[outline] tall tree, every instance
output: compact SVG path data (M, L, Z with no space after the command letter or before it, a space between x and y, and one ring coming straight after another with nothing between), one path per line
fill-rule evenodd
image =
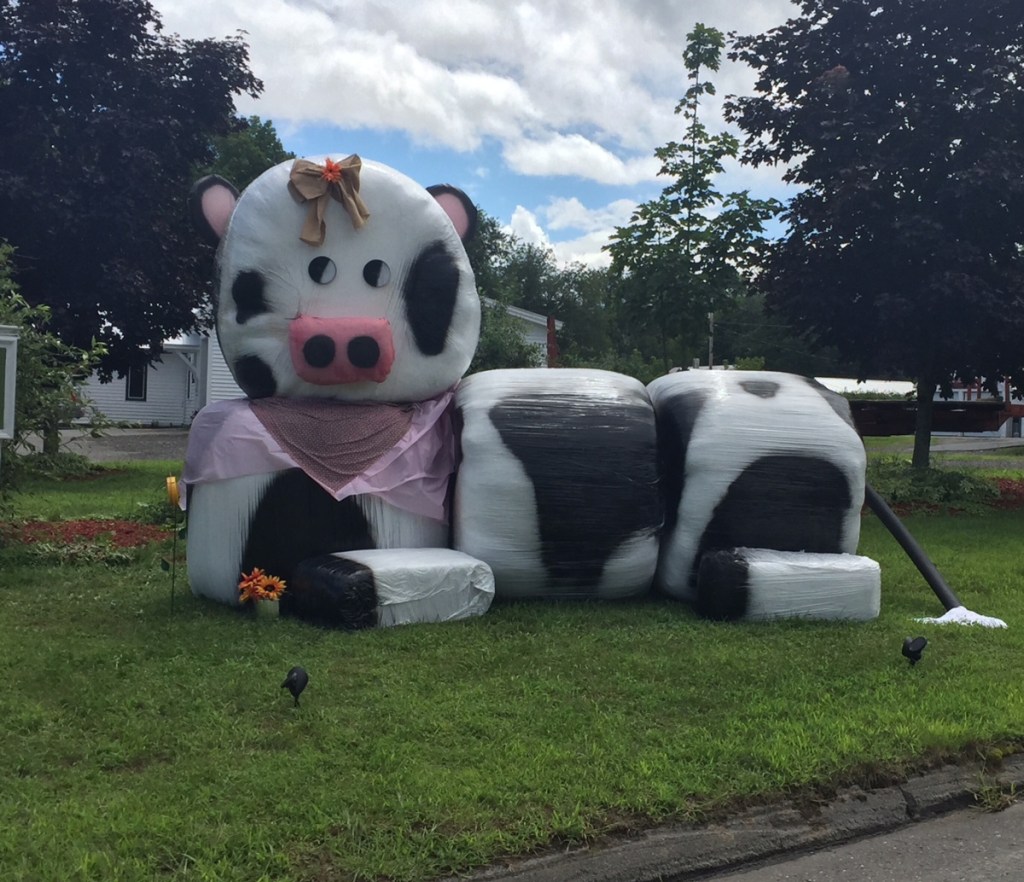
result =
M914 465L928 466L933 396L957 377L998 383L1005 377L1024 378L1024 118L1024 13L1018 0L800 0L801 15L765 34L735 38L732 56L757 70L756 95L732 100L727 113L747 133L746 160L756 165L789 163L786 179L805 188L788 205L789 234L773 251L761 280L769 306L836 347L858 366L862 379L874 372L899 371L917 381L918 405Z
M252 181L266 170L283 161L295 158L295 154L285 149L272 122L268 120L261 120L258 115L236 120L234 131L214 138L215 159L207 171L225 178L241 190L248 186Z
M628 279L633 319L657 331L665 368L670 366L669 340L673 337L702 335L706 316L743 288L736 285L737 275L751 266L763 241L764 223L782 207L774 200L755 200L745 191L723 194L716 189L715 178L724 171L724 160L737 157L740 142L728 132L711 134L700 117L702 96L715 94L714 83L701 79L705 71L718 72L725 40L721 31L698 23L688 35L683 57L690 84L674 111L687 121L683 141L667 143L654 152L662 164L659 174L671 180L659 197L637 207L628 226L617 228L609 247L613 270Z
M69 344L88 350L94 338L107 346L106 370L123 370L135 361L159 354L161 341L193 326L195 308L201 303L208 275L208 259L189 228L185 200L195 169L209 166L214 157L212 138L230 132L236 94L257 95L263 87L248 69L248 50L241 38L194 40L163 36L158 15L148 0L0 0L0 235L18 248L15 254L22 294L30 304L50 306L50 329Z
M467 250L482 303L482 315L480 339L468 372L473 373L489 369L531 367L542 363L543 353L527 342L521 326L506 308L515 304L515 290L505 270L514 246L514 237L502 230L496 219L478 209L477 231L467 244Z

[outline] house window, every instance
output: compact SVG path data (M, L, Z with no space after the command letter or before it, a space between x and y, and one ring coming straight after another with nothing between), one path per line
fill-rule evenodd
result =
M148 368L145 364L136 366L131 366L128 370L126 381L126 400L131 401L145 401L147 392L147 380Z

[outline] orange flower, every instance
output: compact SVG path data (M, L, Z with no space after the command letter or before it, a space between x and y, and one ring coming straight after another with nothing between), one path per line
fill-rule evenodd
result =
M238 586L240 593L240 602L265 600L277 601L286 589L286 582L279 577L267 574L261 569L257 567L247 574L242 572L242 578Z
M278 577L274 576L265 576L261 583L260 588L262 595L262 599L273 601L277 601L284 592L286 588L286 582Z
M338 163L336 163L329 158L325 158L324 167L321 177L329 183L338 183L343 176L343 167Z
M260 599L261 593L261 584L266 575L261 569L257 567L252 570L249 574L242 572L242 579L238 585L240 593L240 601L243 602Z

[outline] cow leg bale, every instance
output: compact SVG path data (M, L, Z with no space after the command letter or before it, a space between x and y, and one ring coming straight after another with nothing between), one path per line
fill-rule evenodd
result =
M703 555L698 570L696 608L701 615L713 619L736 620L760 620L782 618L841 619L862 621L876 618L880 610L880 568L877 562L862 556L773 551L764 549L737 548L714 550Z
M297 567L287 593L289 614L320 625L351 630L427 622L451 621L481 615L487 611L494 594L493 574L485 563L452 549L376 549L324 555L305 560Z

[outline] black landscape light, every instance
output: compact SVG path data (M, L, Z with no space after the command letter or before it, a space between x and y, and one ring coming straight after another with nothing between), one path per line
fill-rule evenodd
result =
M909 661L912 666L921 660L922 654L928 642L925 637L915 637L917 638L906 637L903 642L902 649L902 653Z
M294 666L288 673L284 681L281 685L281 688L287 688L293 697L295 706L299 706L299 696L305 688L308 683L309 678L305 669L300 666Z

